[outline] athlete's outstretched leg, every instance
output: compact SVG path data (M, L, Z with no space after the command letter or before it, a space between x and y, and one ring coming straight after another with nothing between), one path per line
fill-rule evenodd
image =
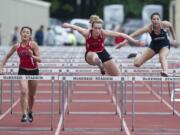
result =
M168 75L168 67L167 58L169 51L170 50L166 47L164 47L160 50L159 55L159 61L161 64L161 66L162 70L161 75L167 77Z
M120 76L121 74L120 69L119 69L117 64L111 59L112 60L109 60L103 63L104 66L108 74L112 76Z

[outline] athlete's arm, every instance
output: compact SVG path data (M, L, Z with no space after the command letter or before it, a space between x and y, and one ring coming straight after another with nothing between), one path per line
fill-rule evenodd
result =
M162 23L164 23L162 24L169 28L170 31L172 35L173 40L176 40L176 36L175 31L171 23L167 21L163 21Z
M8 52L2 60L2 62L0 64L0 68L3 68L6 63L8 60L13 54L16 50L18 45L18 44L14 45L13 45L9 52Z
M64 23L62 26L65 28L73 28L71 29L76 30L85 37L87 37L89 32L89 30L87 29L85 29L76 25L73 25L68 23Z
M169 21L164 21L162 22L165 27L169 28L170 31L173 39L173 43L171 44L175 45L176 43L176 36L175 31L172 25Z
M117 37L122 37L133 43L137 44L138 46L140 44L139 40L137 40L131 37L126 34L118 32L115 32L107 30L102 30L104 35L106 36Z
M145 26L130 34L129 36L134 38L135 37L147 32L150 32L151 29L151 25L147 25L149 26ZM116 48L120 48L124 45L127 44L127 40L122 41L124 42L119 43L116 47ZM138 45L140 46L144 46L144 43L143 42L139 42Z
M32 43L32 47L33 51L32 53L32 50L29 49L29 51L31 55L32 58L38 62L41 62L40 53L39 48L36 42L33 41ZM34 55L33 53L34 52Z
M136 37L143 34L147 32L150 32L150 29L151 25L147 25L149 26L145 26L130 34L131 37Z

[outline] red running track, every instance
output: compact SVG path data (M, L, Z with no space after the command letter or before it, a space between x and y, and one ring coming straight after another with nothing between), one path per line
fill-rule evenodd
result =
M109 83L105 82L74 82L73 88L70 95L71 99L68 103L66 110L64 125L64 131L59 130L62 126L62 118L59 112L61 110L59 102L59 83L57 82L55 83L54 106L53 125L53 129L51 132L51 120L50 116L51 102L51 98L50 83L42 81L39 81L38 92L37 90L36 101L34 108L35 116L33 123L21 123L20 120L21 116L20 112L19 95L18 86L16 82L14 85L14 90L15 90L13 106L13 114L10 113L10 102L9 104L10 96L10 84L8 81L4 81L3 86L3 100L2 113L0 116L0 135L15 135L20 134L43 135L114 135L176 135L180 134L180 104L177 102L175 106L175 115L172 114L172 105L168 92L168 88L166 83L163 84L163 93L161 98L159 82L152 84L155 86L151 86L151 83L144 83L140 82L136 83L137 87L135 93L135 112L136 112L134 124L134 131L132 131L132 123L131 119L132 105L131 83L127 83L126 100L126 113L125 118L123 122L123 131L121 131L121 119L119 113L121 109L120 103L118 107L117 111L116 111L114 98L112 90ZM121 94L118 90L118 102L121 103Z

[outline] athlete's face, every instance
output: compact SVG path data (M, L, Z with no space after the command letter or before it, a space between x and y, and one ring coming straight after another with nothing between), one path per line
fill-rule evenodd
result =
M23 28L20 34L21 35L21 39L22 41L26 41L31 39L31 31L27 28Z
M94 37L95 36L99 36L101 32L102 28L102 24L100 23L94 23L92 28L93 32Z
M160 24L160 19L159 15L153 15L151 20L154 27L155 26L159 26Z

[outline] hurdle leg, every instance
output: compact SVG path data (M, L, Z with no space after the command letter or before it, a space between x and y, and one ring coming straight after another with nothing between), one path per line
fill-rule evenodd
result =
M51 85L51 132L53 129L53 123L54 109L54 81L55 83L54 78L52 78Z
M64 131L64 116L65 118L64 114L65 112L64 113L65 109L65 91L64 93L65 89L65 86L64 88L65 84L64 85L65 81L66 80L62 80L61 91L61 112L62 120L62 124L61 131Z
M161 102L162 104L162 96L163 86L162 82L163 83L161 79L161 88L160 92Z
M124 115L124 78L122 78L121 83L121 131L123 131L123 127Z
M127 85L125 80L124 85L124 108L125 106L124 111L124 115L126 115L126 109L127 97L127 90L126 92L127 88Z
M173 103L173 116L175 113L175 102L180 102L180 99L178 98L176 98L176 92L180 92L180 89L173 89L171 95L171 100Z
M13 87L14 89L14 83L12 79L10 84L11 86L10 85L11 89L10 92L11 90L10 97L10 106L11 110L10 113L12 114L13 113L13 109L14 97L14 92Z
M175 97L173 97L173 116L175 113ZM173 82L173 87L174 93L173 94L175 94L175 82ZM174 96L175 96L176 95L174 95Z
M69 110L70 98L70 89L68 89L69 87L68 88L69 84L69 81L66 81L65 84L65 90L67 93L67 100L66 98L67 102L67 114L69 114Z
M118 103L118 99L117 86L118 88L117 82L113 82L115 83L115 88L114 86L115 90L114 88L115 92L114 94L116 95L114 95L115 99L115 114L117 114Z
M135 119L134 121L135 117L135 81L133 78L132 85L132 101L131 99L132 105L132 115L131 120L132 126L131 124L132 128L132 131L134 131Z
M62 84L60 80L59 83L59 103L58 101L59 105L59 115L61 112L61 93L62 95L61 90L62 89L61 86Z
M127 97L127 90L126 92L127 88L127 84L125 80L124 85L124 107L125 105L124 111L124 115L126 115L126 111ZM125 77L129 76L128 75L127 71L125 71Z
M3 101L2 96L2 90L3 84L1 79L0 84L0 114L2 114L2 99Z
M173 89L171 93L171 100L173 103L172 102L173 106L172 104L173 108L173 116L175 114L174 109L175 111L175 89Z

